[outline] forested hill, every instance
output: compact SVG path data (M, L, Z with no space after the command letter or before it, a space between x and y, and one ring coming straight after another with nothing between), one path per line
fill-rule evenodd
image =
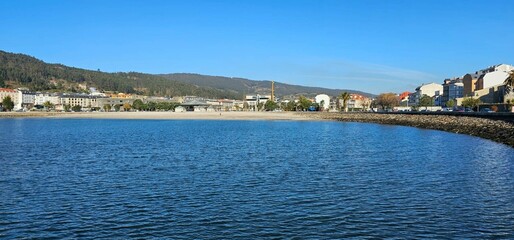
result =
M196 86L191 84L170 80L160 76L148 74L132 72L108 73L70 67L59 64L49 64L30 56L22 54L16 54L0 51L0 87L27 87L32 90L39 91L80 91L80 87L95 87L100 90L160 96L175 96L194 95L212 98L235 98L239 99L243 96L236 91L223 90L206 87Z
M194 95L209 98L221 98L242 99L245 94L271 94L271 81L256 81L240 78L234 78L181 73L156 75L133 72L108 73L104 72L70 67L60 64L49 64L28 55L11 53L0 51L0 87L8 87L12 88L25 87L35 91L59 91L74 92L86 91L90 86L102 91L109 91L158 96L166 96L170 97L177 96ZM280 97L295 95L302 95L311 97L323 93L333 96L338 96L344 91L370 96L372 94L350 90L331 89L284 84L276 81L275 85L276 95Z
M241 78L234 78L218 76L212 76L184 73L174 73L172 74L165 74L159 75L168 79L201 86L234 91L243 94L253 93L268 94L271 92L271 81L258 81ZM346 92L360 94L366 96L373 96L372 94L364 92L352 90L338 89L331 89L316 87L311 87L287 84L275 82L275 91L277 96L296 95L314 96L318 94L327 94L331 96L339 96L342 92Z

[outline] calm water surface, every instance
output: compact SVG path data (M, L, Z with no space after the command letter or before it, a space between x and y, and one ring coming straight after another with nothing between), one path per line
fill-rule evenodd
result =
M0 238L10 239L29 238L102 238L253 239L417 238L443 238L514 239L514 149L487 140L461 135L406 127L356 123L267 121L187 121L121 120L0 119Z

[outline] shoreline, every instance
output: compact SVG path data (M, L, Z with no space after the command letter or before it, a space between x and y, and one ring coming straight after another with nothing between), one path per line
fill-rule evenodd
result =
M128 119L151 120L268 120L291 121L331 121L354 122L372 123L392 125L397 125L436 130L479 137L507 145L514 148L514 123L509 123L504 121L465 116L429 115L391 114L367 113L331 113L309 112L194 112L82 112L78 113L62 112L1 112L0 118L45 118L68 119Z
M299 113L305 116L311 115L311 118L347 122L352 122L375 123L380 124L405 126L442 131L478 137L490 140L507 145L514 148L514 123L510 123L505 121L488 119L468 116L430 115L393 114L367 113L320 113L316 114L306 113Z
M307 121L317 120L320 121L323 119L315 119L292 112L79 112L77 113L69 112L0 112L0 118L49 118L72 119L138 119L142 120L146 119L159 120L284 120Z

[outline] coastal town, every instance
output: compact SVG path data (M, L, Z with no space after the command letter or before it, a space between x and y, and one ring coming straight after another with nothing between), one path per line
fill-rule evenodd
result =
M0 1L2 11L0 47L0 239L214 239L514 239L514 61L513 0L397 1L329 0L317 1L213 0L93 1L89 0Z
M492 112L513 112L514 93L510 90L512 83L514 65L500 64L455 77L446 79L441 83L426 83L418 87L412 92L406 91L398 94L394 93L386 93L375 96L366 96L358 94L344 92L337 96L331 96L322 93L310 98L302 96L284 97L276 97L273 81L271 88L271 93L257 94L248 94L242 99L211 99L197 96L162 97L103 91L99 91L95 88L85 85L81 85L82 90L74 93L52 92L34 92L27 88L10 89L6 88L0 88L0 111L50 111L67 112L96 111L107 112L130 111L216 112L237 111L324 111L328 112L383 111L469 111Z

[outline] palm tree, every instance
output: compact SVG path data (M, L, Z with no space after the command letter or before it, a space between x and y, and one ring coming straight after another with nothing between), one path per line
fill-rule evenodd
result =
M512 89L514 86L514 70L512 71L511 71L509 75L504 82L505 87L505 91L507 95L508 94L512 91Z
M339 98L340 99L343 101L342 104L342 110L343 108L344 112L347 112L348 111L347 107L347 103L350 98L350 94L347 92L345 92L341 93L341 94Z

